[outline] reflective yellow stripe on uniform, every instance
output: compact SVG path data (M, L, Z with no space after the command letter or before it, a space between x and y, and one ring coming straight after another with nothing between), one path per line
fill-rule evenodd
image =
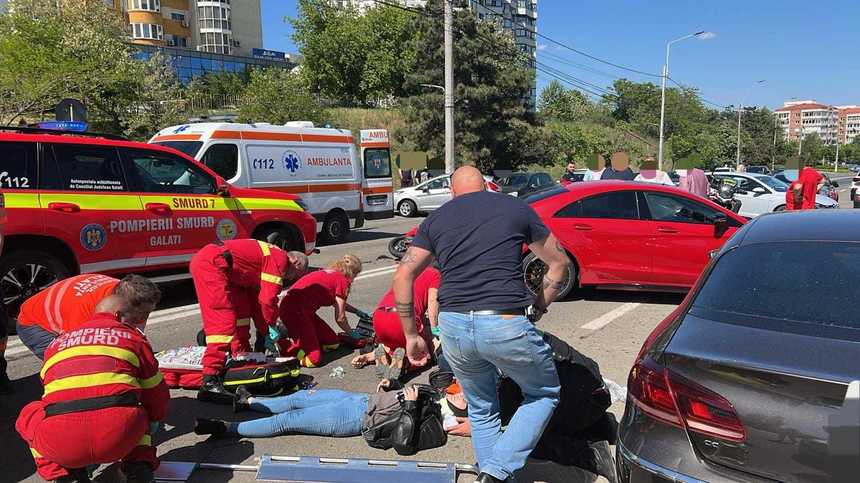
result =
M156 375L152 376L152 377L140 380L140 387L143 389L150 389L155 387L159 385L163 380L163 376L161 372L157 372Z
M231 335L213 335L209 336L206 336L206 344L229 343L233 340L233 336Z
M262 241L258 241L258 243L261 249L262 253L264 257L268 257L270 254L270 249L271 245L267 243Z
M237 328L238 327L250 326L251 322L251 318L244 318L240 319L237 319L236 324Z
M269 282L274 284L281 285L282 283L282 278L278 276L266 273L261 273L261 280L267 282Z
M33 457L36 458L43 458L43 457L36 449L32 448L30 448L30 451Z
M57 391L72 389L84 388L112 384L123 384L139 388L140 384L137 378L127 374L115 373L97 373L93 374L74 376L58 379L49 383L44 386L44 396Z
M91 346L81 346L69 348L57 353L46 361L40 372L40 377L44 379L45 375L49 369L59 362L75 357L82 356L106 356L126 361L138 369L140 366L140 362L138 356L130 350L112 346L96 345Z
M147 434L144 434L140 439L137 444L139 446L152 446L152 439L151 435Z

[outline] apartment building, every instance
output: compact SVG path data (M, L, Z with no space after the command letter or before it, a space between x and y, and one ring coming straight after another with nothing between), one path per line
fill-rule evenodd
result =
M133 43L147 46L190 48L202 52L242 56L251 56L253 51L262 47L262 27L260 5L260 0L112 0L115 7L124 13L128 22Z
M800 139L816 132L825 144L846 144L852 142L854 138L860 134L860 106L852 105L839 106L824 104L811 100L803 100L799 101L786 101L782 107L775 110L774 114L777 126L783 130L784 139L791 141Z

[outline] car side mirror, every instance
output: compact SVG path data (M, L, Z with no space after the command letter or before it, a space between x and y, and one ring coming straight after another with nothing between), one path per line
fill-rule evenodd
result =
M752 192L755 194L760 195L766 194L767 192L768 191L764 188L759 186L754 188L753 188Z
M711 222L715 227L719 231L725 230L728 225L728 217L723 213L717 213L711 218Z
M835 188L838 188L840 186L838 182L836 181L831 181L831 185Z
M423 192L425 193L429 193L430 191L430 187L428 186L424 186L422 189Z
M216 189L216 194L223 197L230 197L230 189L229 185L225 183L226 184L219 184Z

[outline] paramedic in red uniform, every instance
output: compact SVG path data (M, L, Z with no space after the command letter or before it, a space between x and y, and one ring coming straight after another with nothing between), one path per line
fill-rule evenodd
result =
M336 350L339 346L339 340L336 334L327 323L315 313L322 307L334 307L335 321L342 330L350 335L352 331L346 318L346 312L357 313L356 309L346 303L351 284L362 268L361 261L354 255L348 254L333 263L326 269L309 273L298 280L287 292L280 305L280 319L286 326L291 341L281 341L280 346L282 354L296 357L303 367L315 367L322 364L322 350Z
M109 295L116 294L128 299L133 303L140 303L140 297L146 297L148 293L138 293L139 284L129 283L139 277L127 277L122 280L103 275L90 273L64 279L46 288L29 298L22 304L17 321L17 332L23 344L35 355L41 359L48 345L61 333L76 329L91 318L98 303Z
M159 301L160 294L156 286L143 277L135 276L130 282L150 296L136 305L119 295L112 295L99 302L93 315L78 328L60 335L48 347L40 374L44 388L42 400L32 402L23 408L16 422L16 429L31 449L39 475L46 480L69 481L88 481L86 466L122 461L122 470L129 482L149 482L159 463L151 439L151 434L165 417L170 396L151 348L143 333L149 313Z
M306 264L306 260L292 259L286 251L262 241L250 239L227 240L221 244L209 244L194 255L190 263L190 270L200 306L206 341L206 348L203 359L203 383L197 398L210 399L231 395L223 388L222 374L228 353L248 352L249 323L248 314L258 310L262 321L259 330L267 334L267 327L276 323L278 312L278 298L284 279L297 269L294 265Z
M417 332L423 336L428 347L433 347L432 340L431 327L438 326L438 308L437 295L441 280L440 272L435 267L427 267L413 282L414 309ZM406 341L401 322L397 313L393 289L390 289L379 302L377 307L373 314L373 324L377 343L383 345L388 356L391 357L396 349L401 348L405 349ZM352 362L353 366L359 368L374 362L379 363L374 352L357 356Z

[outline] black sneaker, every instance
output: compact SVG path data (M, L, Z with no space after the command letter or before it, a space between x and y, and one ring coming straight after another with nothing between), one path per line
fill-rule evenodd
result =
M151 468L148 464L141 462L136 462L132 463L129 463L123 467L122 471L125 474L127 483L152 483L155 481L153 472Z
M250 409L249 408L249 403L248 399L254 396L243 386L239 386L234 396L233 401L233 412L236 413Z
M92 483L86 470L87 469L73 469L69 470L69 475L53 480L57 483Z
M194 429L194 433L198 435L212 435L217 437L226 433L228 423L225 421L213 419L197 418L199 419L195 419Z
M8 395L13 393L14 391L9 378L6 371L7 363L4 357L0 354L0 395Z
M233 393L224 388L221 378L217 376L204 376L202 384L198 392L197 397L198 400L222 404L232 404L234 396Z

